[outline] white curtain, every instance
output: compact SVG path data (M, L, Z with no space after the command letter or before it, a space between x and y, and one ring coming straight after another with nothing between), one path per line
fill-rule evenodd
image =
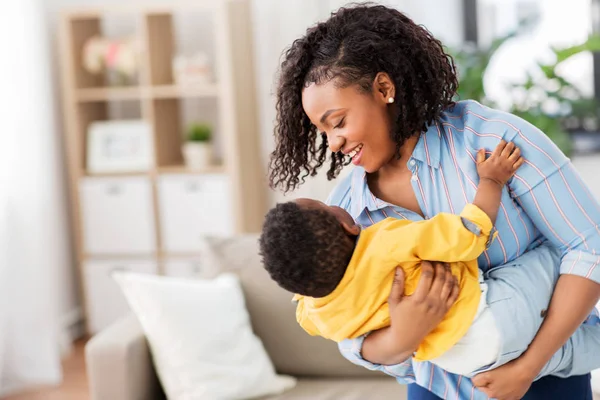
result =
M57 142L51 105L49 57L40 3L34 0L3 1L0 17L0 396L40 385L60 383L61 378L60 359L57 335L58 329L54 271L57 260L62 260L65 254L64 227L64 214L59 208L59 199L63 198L56 158Z

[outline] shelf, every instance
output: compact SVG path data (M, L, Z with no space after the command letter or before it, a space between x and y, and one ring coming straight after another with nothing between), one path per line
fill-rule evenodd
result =
M98 88L94 88L78 89L76 92L77 100L81 102L94 102L114 100L119 100L123 101L132 100L141 100L142 88L135 86L137 87L120 87Z
M165 85L146 87L118 87L78 89L76 93L77 99L80 102L124 101L136 100L140 100L144 98L165 99L213 97L218 97L219 87L215 84L206 84L204 85L181 86L175 85Z
M226 170L224 166L220 165L211 166L200 170L190 169L183 165L176 165L172 166L166 166L157 168L160 174L225 174Z
M216 84L205 84L203 85L192 85L188 86L168 85L154 86L150 88L150 96L157 99L166 98L175 98L198 97L217 97L219 88Z
M118 172L96 173L91 173L87 171L83 171L80 176L87 177L131 177L136 176L134 177L143 176L148 176L150 175L150 171L144 172Z

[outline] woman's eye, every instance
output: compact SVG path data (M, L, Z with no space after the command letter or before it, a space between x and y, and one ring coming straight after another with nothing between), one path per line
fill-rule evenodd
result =
M334 127L335 129L343 127L345 121L345 117L341 119L339 123L335 126Z

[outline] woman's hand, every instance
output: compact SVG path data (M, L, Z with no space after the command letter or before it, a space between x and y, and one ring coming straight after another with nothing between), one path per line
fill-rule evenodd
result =
M390 295L388 300L391 320L391 326L372 333L363 342L362 355L364 359L373 363L390 365L400 363L411 357L414 352L425 336L439 324L458 297L459 292L458 281L451 273L449 266L443 263L423 261L421 265L422 273L415 293L409 296L404 296L404 274L401 268L397 269Z
M499 400L518 400L522 399L530 387L537 374L526 366L520 359L516 359L496 369L476 375L472 380L474 385L487 396Z
M457 298L459 293L458 281L452 274L449 266L443 263L423 261L421 265L421 276L416 290L412 296L404 296L404 275L402 269L398 268L396 274L390 296L388 301L389 305L392 331L394 336L405 341L407 340L415 344L415 348L421 343L422 339L440 323Z

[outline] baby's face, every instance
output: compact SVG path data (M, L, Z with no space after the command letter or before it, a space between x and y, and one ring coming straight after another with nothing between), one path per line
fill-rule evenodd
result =
M313 199L303 198L295 201L300 207L311 209L318 209L323 210L335 216L336 218L348 233L356 235L360 232L360 228L356 224L352 217L347 211L340 207L336 206L329 206L319 201Z

